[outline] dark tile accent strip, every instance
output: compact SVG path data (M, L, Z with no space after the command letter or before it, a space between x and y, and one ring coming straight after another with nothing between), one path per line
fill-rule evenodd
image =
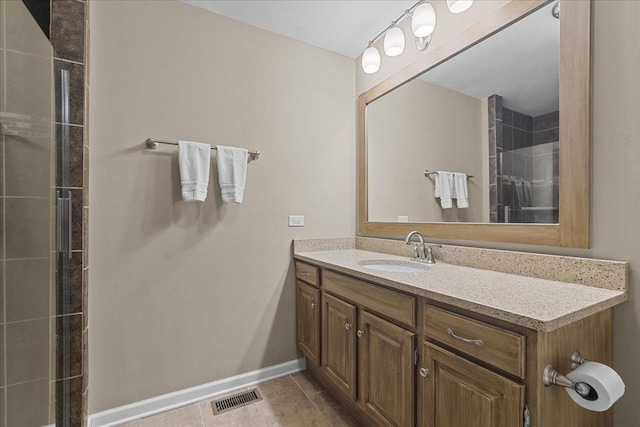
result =
M63 156L62 154L63 150L62 143L63 125L57 123L56 128L57 166L56 171L56 185L60 187L82 187L84 178L83 173L84 151L83 133L84 131L83 127L73 126L68 126L69 136L68 159L69 166L68 182L62 182L62 170L66 165L62 165Z
M55 50L55 56L59 58L84 63L85 37L85 4L74 0L52 0L51 11L51 42Z
M68 316L61 316L57 318L56 325L56 338L57 346L56 369L56 379L64 379L76 377L83 374L83 358L82 327L83 323L81 313Z
M63 425L68 425L76 427L82 425L82 377L76 377L76 378L60 380L55 382L56 394L56 425L63 426ZM70 406L68 415L69 417L69 423L65 424L63 417L65 410L63 403L66 399Z

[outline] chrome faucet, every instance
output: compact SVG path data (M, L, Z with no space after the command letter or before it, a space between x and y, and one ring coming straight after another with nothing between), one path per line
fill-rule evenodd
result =
M414 235L418 237L420 243L414 243L413 254L412 260L424 262L428 264L434 264L436 263L433 257L433 247L442 248L442 245L438 244L434 244L430 245L425 244L424 239L420 232L416 231L411 231L405 239L405 243L408 245L412 243L411 240Z
M411 244L411 238L415 235L418 237L420 244L414 243L413 254L412 260L425 261L426 249L424 239L420 232L416 231L411 231L404 240L407 245Z

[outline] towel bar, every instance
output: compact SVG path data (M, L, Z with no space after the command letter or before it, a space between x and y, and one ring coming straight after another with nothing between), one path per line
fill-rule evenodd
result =
M148 138L146 141L146 145L148 149L156 149L159 144L178 145L178 141L167 141L159 140L152 138ZM257 151L249 151L249 160L255 160L259 159L260 153L261 152ZM216 146L212 146L211 149L216 150Z
M433 171L425 170L424 173L425 176L427 177L431 175L439 173L437 171ZM467 175L467 179L471 179L474 178L474 175Z

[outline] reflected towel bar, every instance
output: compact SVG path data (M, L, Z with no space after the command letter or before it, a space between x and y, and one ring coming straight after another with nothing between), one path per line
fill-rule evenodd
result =
M425 170L424 173L425 176L427 177L431 175L439 173L437 171L433 171ZM474 175L467 175L467 179L471 179L474 178Z
M159 144L178 145L178 141L167 141L159 140L152 138L148 138L146 141L146 145L148 149L156 149ZM259 151L249 151L249 160L255 160L259 159L260 153ZM211 149L216 150L216 146L212 146Z

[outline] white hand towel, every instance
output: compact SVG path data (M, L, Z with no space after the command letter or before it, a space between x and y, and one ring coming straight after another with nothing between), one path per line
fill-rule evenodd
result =
M439 193L438 197L440 198L440 202L442 209L447 209L452 208L452 199L454 196L455 187L454 186L453 173L444 171L437 171L437 180L439 177Z
M467 175L464 173L455 172L453 174L455 194L458 209L459 208L468 208L469 206L468 198Z
M206 198L209 179L211 148L209 144L187 141L178 141L178 156L180 176L182 188L182 197L185 202L191 202L196 201L203 202Z
M217 162L219 181L221 192L223 202L227 202L242 203L246 179L246 175L248 156L248 150L243 148L230 147L224 146L217 146Z

